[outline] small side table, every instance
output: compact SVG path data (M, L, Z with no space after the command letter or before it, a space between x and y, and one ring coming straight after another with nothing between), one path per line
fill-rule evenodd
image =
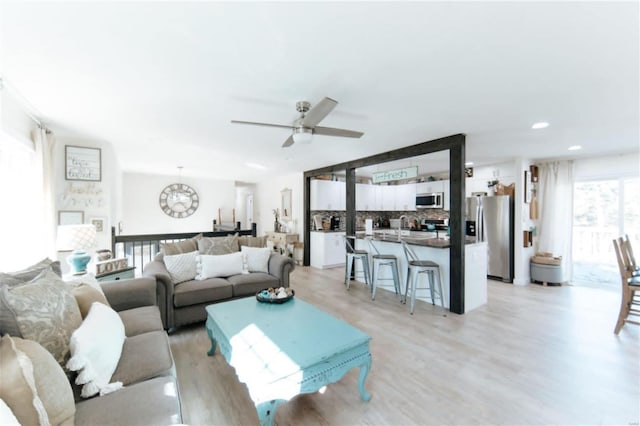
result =
M135 278L135 267L129 267L122 269L118 270L104 273L96 276L96 280L99 282L103 282L114 281L124 279L131 279Z

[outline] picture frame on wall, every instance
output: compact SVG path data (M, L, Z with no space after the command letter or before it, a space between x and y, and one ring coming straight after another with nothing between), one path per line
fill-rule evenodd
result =
M58 225L75 225L84 223L84 211L67 211L59 210L58 213Z
M65 148L65 180L88 181L101 181L101 148L94 148L66 145Z
M532 190L531 175L530 171L524 171L524 193L525 203L529 203L531 202L532 194Z
M89 220L89 223L95 226L96 230L97 233L101 233L105 231L106 227L106 219L102 217L94 217Z

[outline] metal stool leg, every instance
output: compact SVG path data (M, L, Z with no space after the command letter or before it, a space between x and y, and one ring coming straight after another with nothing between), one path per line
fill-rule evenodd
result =
M372 295L371 300L375 300L376 291L377 287L377 280L379 276L379 274L380 262L376 262L374 258L373 265L372 288Z
M345 270L345 284L348 291L350 287L350 280L352 267L352 263L354 260L352 255L350 254L346 254L347 260L347 264Z
M443 289L441 276L441 272L439 267L438 266L436 278L438 282L439 291L440 295L440 303L442 308L444 309L444 302Z
M415 273L413 277L412 284L412 293L411 297L410 314L413 315L415 306L416 296L417 282L420 274L419 273Z
M365 277L365 281L367 285L371 286L372 284L371 275L369 265L369 259L366 255L361 258L363 266Z
M405 289L404 298L401 298L401 303L406 304L407 297L408 293L410 280L412 272L412 268L408 267L407 270L405 284Z
M430 269L426 271L428 279L429 287L430 294L432 302L432 305L435 305L434 283L434 270Z
M394 284L395 292L397 294L401 294L400 285L399 273L398 268L398 264L396 260L393 260L390 265L391 269L392 267L392 272Z

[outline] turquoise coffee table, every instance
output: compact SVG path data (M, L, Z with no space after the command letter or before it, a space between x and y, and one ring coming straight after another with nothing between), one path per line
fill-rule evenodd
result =
M364 384L371 365L371 355L369 347L370 337L354 327L303 301L296 298L283 304L268 304L259 302L254 298L245 298L206 306L208 315L206 326L212 345L208 355L214 355L217 344L229 364L234 367L239 380L246 384L262 425L272 425L277 405L289 400L296 395L315 392L327 384L339 381L351 368L360 367L359 392L363 401L369 401L371 396L365 389Z

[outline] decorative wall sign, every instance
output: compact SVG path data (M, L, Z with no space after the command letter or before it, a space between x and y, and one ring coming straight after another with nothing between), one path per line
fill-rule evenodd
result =
M193 214L197 209L199 205L199 197L195 190L186 184L177 183L169 185L163 189L160 195L159 200L160 207L164 213L174 218L185 218Z
M390 171L378 172L373 173L372 178L372 182L376 183L399 180L408 179L417 177L418 173L418 166L412 166L404 168Z
M95 181L101 181L101 150L98 148L91 148L67 145L65 148L65 168L66 172L65 179L68 180Z
M90 218L90 223L94 225L96 228L96 232L99 233L104 232L106 228L106 222L105 218Z
M84 224L84 211L64 211L60 210L62 211L58 211L58 225L71 225Z
M88 209L97 208L101 208L105 205L104 198L104 191L103 191L100 183L82 182L67 182L64 192L60 196L60 203L61 207L70 209L77 208L83 208Z
M128 262L126 258L122 258L118 259L112 259L100 262L96 262L96 275L99 275L124 269L128 268Z

